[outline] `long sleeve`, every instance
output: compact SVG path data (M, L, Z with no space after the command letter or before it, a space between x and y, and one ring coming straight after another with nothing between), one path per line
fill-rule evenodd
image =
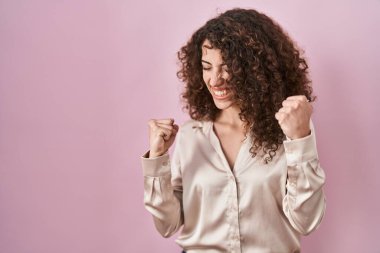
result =
M148 158L148 152L141 158L144 178L144 200L145 208L152 214L156 228L163 237L169 237L179 230L183 222L182 199L182 182L180 172L178 155L175 152L173 156L173 162L172 166L168 153L159 157L153 158Z
M320 165L317 152L314 128L311 122L311 131L310 135L300 139L284 141L284 145L287 164L287 170L286 193L283 202L283 210L291 225L300 233L304 235L308 234L318 227L323 217L326 206L325 196L322 188L325 182L325 174Z

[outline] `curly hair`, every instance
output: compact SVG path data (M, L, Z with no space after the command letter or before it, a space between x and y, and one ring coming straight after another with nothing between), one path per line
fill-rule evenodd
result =
M305 95L310 101L314 101L316 97L312 95L311 82L308 78L308 66L300 51L295 44L276 22L264 14L252 9L244 9L236 8L225 12L210 20L195 32L185 46L177 53L180 67L177 73L178 78L185 83L185 88L181 96L184 103L184 108L194 120L208 120L215 121L220 111L215 105L203 79L201 59L202 55L202 45L205 40L209 41L212 47L221 50L222 58L228 69L229 79L226 83L235 95L235 100L240 107L240 118L248 128L251 134L253 142L250 152L255 156L260 153L266 164L272 160L285 137L274 115L282 107L282 103L288 96L297 95Z

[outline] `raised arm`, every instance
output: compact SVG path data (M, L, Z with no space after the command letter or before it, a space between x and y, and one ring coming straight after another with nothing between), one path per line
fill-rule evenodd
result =
M319 225L324 214L326 205L325 196L322 188L325 182L325 174L320 165L318 157L314 127L310 119L312 112L312 106L304 95L292 96L283 101L282 106L275 116L278 121L280 126L287 138L284 142L285 153L287 162L287 175L285 195L283 199L283 210L291 225L300 233L305 235L311 232Z
M173 143L178 130L178 126L174 124L174 121L170 119L166 120L149 120L150 136L150 150L141 158L144 178L144 200L145 208L152 214L156 228L163 237L168 237L175 233L180 228L183 223L182 200L182 183L180 171L179 150L174 151L172 163L167 152L169 148Z

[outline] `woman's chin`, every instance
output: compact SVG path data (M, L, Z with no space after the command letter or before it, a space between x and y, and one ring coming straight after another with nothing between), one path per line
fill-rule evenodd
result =
M233 101L229 100L222 100L214 99L215 106L220 110L224 110L232 106L233 105L234 105Z

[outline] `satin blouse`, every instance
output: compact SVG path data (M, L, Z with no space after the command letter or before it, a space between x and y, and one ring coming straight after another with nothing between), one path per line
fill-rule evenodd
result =
M300 236L308 234L318 227L324 214L326 205L325 196L322 188L325 182L325 174L319 163L314 128L310 120L311 131L310 135L300 139L284 141L271 162L265 164L260 156L253 157L249 151L252 141L250 137L245 139L240 148L233 169L231 169L223 152L218 138L213 129L213 122L207 121L202 122L190 120L180 127L176 137L176 144L171 160L168 153L155 158L148 158L149 152L141 158L144 178L144 203L147 210L152 214L155 226L162 236L169 237L182 228L176 242L189 253L231 252L236 253L293 253L300 252Z

